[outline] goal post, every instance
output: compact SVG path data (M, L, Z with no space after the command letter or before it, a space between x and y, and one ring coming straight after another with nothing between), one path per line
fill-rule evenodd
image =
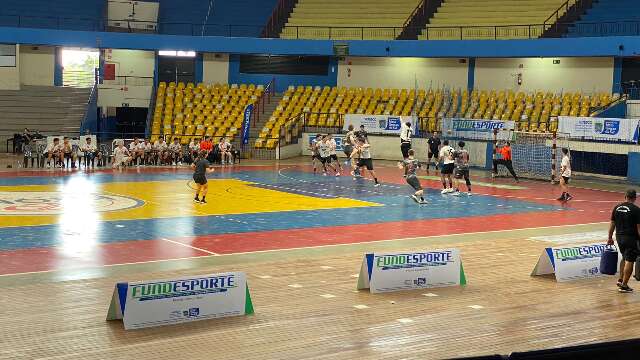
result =
M564 134L552 133L514 131L511 138L512 158L514 169L518 177L556 182L557 163L559 164L562 156L558 148L568 147L568 139ZM499 139L497 131L494 131L494 146L493 159L497 159L497 147L507 141ZM510 176L504 167L498 167L498 177Z

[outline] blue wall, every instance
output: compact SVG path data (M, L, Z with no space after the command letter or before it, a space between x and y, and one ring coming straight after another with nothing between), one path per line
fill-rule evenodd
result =
M14 26L38 28L44 28L93 31L100 30L100 26L106 7L106 0L2 0L0 7L0 26Z
M252 74L240 73L239 55L229 55L229 72L228 83L233 84L251 83L258 84L268 84L274 77L276 80L276 91L281 92L285 91L289 85L299 86L297 85L326 86L337 86L337 59L332 57L328 66L327 75L322 76L300 75L258 74Z
M333 55L333 40L298 40L186 36L95 32L15 28L0 28L0 42L4 43L103 48L153 50L164 50L168 49L240 54L309 55ZM564 57L615 56L637 56L640 52L640 37L617 37L547 39L521 40L406 41L340 41L348 44L351 56L437 57ZM619 50L621 44L625 49Z
M618 35L640 35L640 5L637 0L600 0L593 3L593 7L578 21L570 28L567 36L572 37L597 36L607 35L611 36Z
M209 9L210 0L161 0L158 19L160 23L159 32L166 34L185 35L201 35L204 29L204 36L223 36L258 37L267 22L278 0L213 0L213 6L205 25L205 18Z
M640 184L640 153L636 152L628 153L628 170L627 177L629 182Z

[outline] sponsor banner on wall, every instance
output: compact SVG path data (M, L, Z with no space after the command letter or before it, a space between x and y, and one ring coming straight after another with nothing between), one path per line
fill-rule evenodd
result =
M358 279L358 289L370 289L370 293L378 293L427 288L451 286L466 285L466 279L462 265L459 249L444 249L423 252L405 253L388 253L384 254L374 253L365 254Z
M640 119L634 119L607 118L585 117L578 117L558 116L558 132L566 134L573 138L580 138L603 139L637 143L639 138L639 131Z
M126 330L175 324L216 318L252 314L253 308L245 274L241 272L213 274L191 277L116 284L112 297L108 313L107 320L118 320L122 319Z
M499 140L511 140L515 129L515 121L484 120L451 118L444 118L442 125L442 133L449 137L479 140L494 140L494 130L498 130L497 136Z
M533 276L555 274L556 280L560 282L597 277L601 275L599 269L601 256L605 248L605 244L589 244L564 247L549 247L544 249L536 265L531 274Z
M366 131L370 134L390 134L399 135L403 123L409 122L412 123L412 128L415 129L416 120L411 116L378 115L346 114L344 120L343 130L348 131L349 124L353 126L355 130L359 130L360 126L364 125Z

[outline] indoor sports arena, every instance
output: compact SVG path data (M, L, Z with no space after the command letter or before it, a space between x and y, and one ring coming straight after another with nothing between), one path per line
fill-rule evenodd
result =
M631 359L640 351L640 211L636 200L640 185L640 6L633 0L111 0L2 0L0 10L0 359L105 359L109 360L182 359Z

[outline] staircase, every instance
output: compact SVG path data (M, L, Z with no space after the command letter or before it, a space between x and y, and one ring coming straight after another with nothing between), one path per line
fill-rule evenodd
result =
M283 96L282 92L279 94L277 93L271 97L271 103L265 103L264 112L260 114L259 120L250 130L250 139L255 140L277 107L281 100Z
M22 90L0 90L0 144L4 144L8 138L12 138L14 133L21 133L25 127L33 131L38 130L45 135L79 136L80 126L85 114L91 90L90 88L50 87L38 86L22 86Z
M413 12L405 22L402 33L399 35L398 40L417 40L419 35L429 22L441 5L443 0L422 0Z
M575 22L581 19L593 5L593 0L572 0L566 2L545 21L545 30L541 37L546 38L558 38L566 35L569 31L569 27ZM546 25L552 25L549 27Z

